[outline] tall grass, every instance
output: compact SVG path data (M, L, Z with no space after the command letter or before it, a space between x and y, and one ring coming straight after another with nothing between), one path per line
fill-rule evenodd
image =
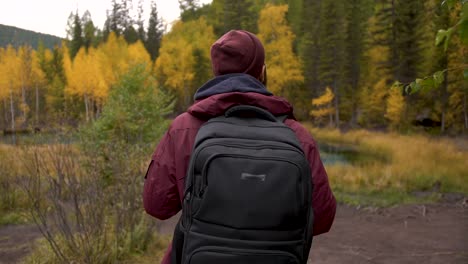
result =
M39 228L47 244L46 248L40 248L26 261L30 263L53 263L118 263L125 262L137 255L143 255L159 236L155 233L156 222L144 213L141 198L145 173L153 146L167 128L168 123L163 116L172 110L171 97L156 89L155 82L145 69L144 64L129 70L113 88L99 118L91 123L85 124L67 138L74 138L74 144L58 144L42 153L36 147L30 150L25 161L26 173L25 189L32 204L32 218ZM46 250L47 254L41 254Z
M417 192L431 192L435 193L454 192L468 194L468 151L463 147L468 143L462 140L455 141L447 138L437 138L420 135L404 135L389 133L382 133L359 130L343 133L337 130L319 129L308 125L312 134L318 141L356 147L360 153L361 152L382 157L368 162L353 164L332 164L325 166L332 186L339 194L348 193L355 193L392 194L392 199L399 200L409 198L405 195Z
M17 224L26 222L29 220L27 212L31 205L23 189L19 188L21 180L20 175L24 174L24 168L21 164L19 157L21 157L21 151L19 147L4 144L0 144L0 225L11 224Z
M154 263L160 261L170 240L170 236L160 236L156 231L156 221L143 212L140 200L144 173L150 153L141 149L129 151L125 151L114 144L110 149L104 148L100 150L113 154L110 160L103 160L97 155L83 151L78 145L53 143L45 145L26 145L20 146L0 145L1 174L0 197L2 216L9 215L16 216L17 207L22 208L21 215L28 216L28 221L36 223L42 234L43 238L37 241L34 251L21 262L24 263ZM112 179L110 184L106 174L111 174ZM112 172L102 173L111 168Z

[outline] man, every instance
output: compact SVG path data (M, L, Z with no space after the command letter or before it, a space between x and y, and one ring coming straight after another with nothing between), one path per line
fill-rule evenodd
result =
M336 202L329 185L327 175L319 155L317 144L306 129L294 119L292 106L284 99L272 95L265 87L267 80L264 49L262 44L256 36L249 32L241 30L232 30L225 34L212 45L211 50L212 69L215 77L199 88L195 95L195 103L184 113L178 116L173 122L154 152L146 177L143 196L145 209L147 213L159 219L164 220L173 216L180 211L184 194L184 182L197 131L208 119L221 115L228 109L236 105L251 105L266 109L276 116L288 116L284 123L294 131L309 162L314 186L312 199L314 214L313 234L318 235L329 231L335 216ZM163 259L163 264L170 263L171 246Z

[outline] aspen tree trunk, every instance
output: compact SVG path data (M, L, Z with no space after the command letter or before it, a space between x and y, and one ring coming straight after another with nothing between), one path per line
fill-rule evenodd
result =
M38 127L39 125L39 92L37 82L35 85L35 126Z
M90 100L91 112L91 120L95 120L97 116L97 107L96 102L91 96L89 100Z
M10 103L11 121L11 125L13 140L13 144L16 144L16 139L15 122L15 117L13 101L13 94L12 85L10 82Z
M84 95L85 108L86 116L86 122L89 122L89 104L87 95Z
M335 76L334 85L334 91L333 91L335 96L334 100L335 114L335 120L336 126L338 129L340 121L339 108L339 100L338 102L339 96L339 91L337 87L337 82L336 80L337 76Z
M467 100L466 91L464 94L463 113L464 111L464 126L465 130L468 129L468 121L467 104Z
M25 107L26 105L26 98L25 85L24 80L23 78L22 85L22 93L21 97L22 101L22 107ZM26 116L25 118L26 113L25 109L22 109L22 114L24 118L24 120L26 120Z
M3 100L4 104L3 103L4 107L4 122L5 128L7 127L8 119L8 102L6 96Z
M447 106L447 96L448 98L447 89L448 83L447 78L448 80L448 75L447 70L444 74L444 80L442 84L441 91L441 115L441 126L440 133L444 133L445 131L446 116Z

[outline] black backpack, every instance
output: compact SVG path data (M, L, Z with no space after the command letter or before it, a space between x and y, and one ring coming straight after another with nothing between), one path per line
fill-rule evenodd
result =
M186 187L181 218L174 232L172 255L172 263L195 264L242 264L246 263L265 264L298 264L307 262L312 240L313 212L311 203L312 191L311 174L308 162L294 132L283 123L285 117L277 118L267 111L257 107L243 105L230 108L224 115L211 119L201 127L197 134L185 183Z

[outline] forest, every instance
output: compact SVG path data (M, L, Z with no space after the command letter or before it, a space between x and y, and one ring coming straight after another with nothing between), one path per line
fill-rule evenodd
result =
M340 204L377 208L410 203L436 202L448 197L463 197L465 207L468 190L467 170L468 92L468 5L466 0L215 0L202 6L197 0L179 0L180 20L165 25L153 0L148 21L143 20L142 1L110 0L106 21L103 26L94 24L91 13L85 10L72 11L64 25L68 37L51 49L40 42L36 49L29 45L0 47L0 130L0 202L0 236L9 230L9 239L0 239L0 257L12 263L21 258L24 263L153 263L162 257L172 237L161 233L161 223L144 212L141 197L145 175L153 151L173 118L192 104L195 90L213 77L210 60L210 47L215 40L231 29L244 29L255 33L265 46L269 91L288 99L294 107L295 117L303 123L317 141L333 192ZM17 245L26 238L34 242L34 246Z
M0 47L5 47L10 45L16 48L23 45L27 45L32 47L33 49L37 49L40 41L44 47L51 49L56 45L60 45L62 40L61 38L54 36L23 29L11 26L8 26L0 24Z
M61 44L50 50L41 45L35 50L26 45L15 48L8 46L0 49L0 129L11 130L33 128L46 128L58 123L74 126L97 119L119 77L136 65L143 65L156 82L155 89L163 90L175 97L175 114L183 111L192 103L192 96L197 88L212 77L210 66L209 49L214 40L230 29L245 29L257 34L264 43L266 50L269 81L268 89L277 95L286 97L294 105L297 119L311 121L316 125L346 128L388 129L402 132L415 131L417 125L431 127L434 133L463 134L468 129L466 67L466 33L453 33L465 14L460 3L442 5L442 1L393 1L387 0L319 1L301 0L279 1L228 1L216 0L208 5L201 6L195 1L179 1L182 12L181 19L167 30L158 13L156 3L152 5L151 16L145 26L140 5L136 17L131 17L128 1L114 1L103 28L94 25L90 12L71 13L66 24L68 38ZM442 37L440 30L447 30L451 41L435 44L437 36Z

